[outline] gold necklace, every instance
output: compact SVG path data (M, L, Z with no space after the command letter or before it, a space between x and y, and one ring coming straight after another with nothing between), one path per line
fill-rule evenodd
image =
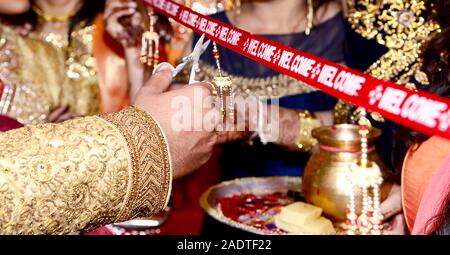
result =
M33 4L32 9L38 16L40 18L46 22L57 23L68 22L74 15L75 14L65 15L52 15L44 13L38 6L34 5Z

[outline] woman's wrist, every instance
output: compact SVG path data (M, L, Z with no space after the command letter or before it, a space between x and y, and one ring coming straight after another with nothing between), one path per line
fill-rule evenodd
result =
M293 145L291 143L291 147L296 150L307 152L311 150L317 143L317 141L312 135L312 131L316 128L321 126L321 122L313 114L306 110L296 110L298 122L298 127L295 131L297 132L295 141Z

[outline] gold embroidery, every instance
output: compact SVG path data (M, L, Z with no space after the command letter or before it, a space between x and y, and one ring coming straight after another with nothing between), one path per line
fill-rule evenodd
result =
M70 46L66 37L53 34L32 33L26 37L19 36L9 27L0 24L0 34L1 38L0 57L1 64L0 71L6 79L15 84L15 89L21 91L21 95L17 94L11 102L11 107L7 114L25 124L42 123L46 121L49 114L54 108L65 105L69 105L72 111L82 115L92 115L98 113L100 109L100 97L96 65L92 50L92 34L95 26L89 26L76 30L72 34Z
M50 124L30 125L23 128L0 134L0 142L2 146L0 153L0 203L2 207L0 215L0 234L61 234L81 230L91 230L102 225L131 219L140 216L149 216L165 207L169 198L172 177L169 152L165 137L156 121L142 110L130 107L121 112L108 115L80 118L59 124Z
M17 56L17 34L7 27L0 25L1 46L0 47L0 73L4 81L6 90L0 99L0 106L1 114L10 116L22 123L44 123L51 108L50 98L42 87L34 86L28 83L18 83L18 75L21 71L18 68L21 63Z
M403 71L408 71L411 66L418 58L422 44L427 41L434 32L439 31L439 24L426 19L426 9L425 2L421 0L386 0L382 1L368 0L364 0L355 2L349 0L349 12L348 19L351 24L353 29L367 39L375 39L378 43L387 47L390 50L384 55L366 71L377 78L391 80L397 78Z
M416 89L415 83L418 82L423 85L427 85L428 79L424 73L420 70L421 65L419 60L420 50L423 44L435 33L440 31L439 25L427 19L425 2L422 0L385 0L381 1L377 0L348 1L349 11L348 20L351 24L353 29L367 39L375 39L378 43L387 47L389 51L382 56L365 71L376 78L392 81L401 84L405 84L407 88ZM351 110L352 106L340 100L335 109L335 123L351 122L355 120Z
M93 37L94 25L92 25L79 30L77 30L72 33L71 44L68 50L69 55L66 61L67 69L67 76L71 79L76 79L85 78L96 77L97 73L97 69L95 59L93 55L92 47Z
M75 79L94 77L97 75L97 69L95 65L95 60L92 49L93 33L96 26L92 25L73 31L71 34L71 40L70 45L67 36L51 33L32 33L29 37L41 40L53 45L56 48L67 51L67 57L65 63L67 71L67 76L71 79Z
M0 218L0 233L5 234L58 234L96 227L113 222L124 207L124 198L129 182L129 171L130 165L126 141L113 125L98 117L86 117L59 124L31 125L20 129L0 134L0 142L2 146L0 153L0 203L2 207Z
M156 121L149 115L145 112L135 107L129 107L121 112L102 116L107 120L117 126L126 139L130 152L133 169L131 176L131 190L128 190L125 205L118 218L122 220L127 220L132 218L149 216L163 209L167 204L170 196L172 175L169 155L169 151L166 140L162 131Z

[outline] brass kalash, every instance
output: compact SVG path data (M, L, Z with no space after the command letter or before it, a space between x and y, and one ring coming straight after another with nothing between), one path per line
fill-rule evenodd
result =
M342 222L346 220L346 211L349 201L346 178L351 166L361 157L361 137L359 133L360 129L358 125L344 124L330 126L317 128L313 130L312 135L319 141L319 150L312 155L305 168L303 179L303 190L306 201L317 206L322 208L325 215L336 222ZM374 128L370 128L367 137L369 146L368 155L368 159L378 164L381 170L383 181L380 190L380 197L382 202L386 198L392 184L392 176L387 168L375 151L373 145L375 141L381 134L381 130ZM360 191L355 193L356 213L360 213L362 197L362 192Z

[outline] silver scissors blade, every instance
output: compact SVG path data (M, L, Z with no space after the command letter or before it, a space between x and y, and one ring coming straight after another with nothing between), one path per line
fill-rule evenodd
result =
M197 42L194 47L193 51L188 55L182 58L182 60L180 64L176 66L175 70L171 73L174 78L189 62L193 62L193 67L197 68L200 57L207 49L209 47L210 41L209 39L207 42L203 43L204 39L204 33Z
M197 63L200 58L201 54L205 51L208 46L210 42L209 40L204 44L203 42L205 37L204 33L197 42L192 53L193 61Z

